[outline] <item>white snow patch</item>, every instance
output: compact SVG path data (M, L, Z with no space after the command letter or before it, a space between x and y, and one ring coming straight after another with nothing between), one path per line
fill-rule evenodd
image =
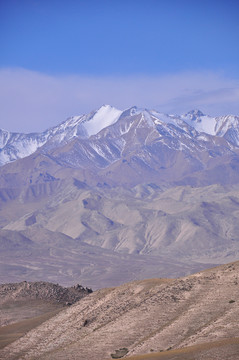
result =
M208 141L208 136L205 134L201 133L199 134L201 135L197 136L197 140Z
M147 124L151 127L154 127L154 123L152 117L151 117L149 112L148 111L144 111L142 115L142 119L143 117L145 121L146 119Z
M204 115L199 118L196 120L191 120L189 116L185 115L184 115L180 117L182 118L182 120L199 132L204 132L211 135L216 135L216 130L215 132L216 124L216 118Z
M124 135L124 134L128 133L134 122L132 121L130 122L129 122L120 126L120 135Z
M96 112L92 118L87 121L83 123L83 125L87 132L89 136L97 134L99 132L106 127L116 123L122 113L123 112L119 110L108 105L104 105Z
M96 153L102 157L107 160L106 155L103 151L102 149L99 145L95 144L91 144L91 147L94 149Z

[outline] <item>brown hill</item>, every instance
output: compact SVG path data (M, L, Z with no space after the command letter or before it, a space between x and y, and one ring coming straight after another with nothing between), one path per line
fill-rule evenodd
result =
M136 359L201 359L234 360L239 359L239 327L238 323L239 309L238 305L239 285L239 261L208 270L186 277L174 280L154 279L129 283L116 288L105 289L96 291L44 323L1 351L2 358L8 360L20 358L25 359L71 359L92 360L116 358L124 353L126 357L134 355L149 354Z

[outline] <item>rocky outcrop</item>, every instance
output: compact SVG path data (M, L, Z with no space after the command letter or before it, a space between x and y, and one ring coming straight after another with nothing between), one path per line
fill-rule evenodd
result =
M17 301L38 300L42 300L50 302L55 302L68 305L72 304L76 302L85 296L92 292L92 290L86 287L86 288L78 284L72 287L66 288L59 285L47 282L30 282L24 281L20 283L14 283L4 284L0 285L0 305L10 301Z

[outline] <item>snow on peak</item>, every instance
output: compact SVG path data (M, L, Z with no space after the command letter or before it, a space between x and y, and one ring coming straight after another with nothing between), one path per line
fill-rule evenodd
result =
M239 117L231 115L215 117L205 115L199 110L193 110L181 116L177 115L167 115L154 110L150 110L139 108L135 106L123 111L117 109L109 105L103 105L98 109L88 114L70 117L59 125L52 128L48 129L42 133L28 134L13 133L0 129L0 166L6 163L31 154L44 145L46 150L63 143L65 143L76 137L83 139L87 139L92 135L96 135L103 129L116 123L120 117L123 121L119 123L121 127L120 134L124 135L131 127L135 119L138 127L145 127L146 124L151 127L161 128L162 127L171 128L171 125L185 131L190 136L194 136L195 132L208 134L223 137L234 145L239 146Z
M108 105L103 105L95 112L94 113L92 117L86 120L83 124L83 125L87 132L89 136L97 134L99 132L106 127L107 127L113 124L118 120L121 115L123 111L117 109Z
M205 115L199 110L192 110L186 114L181 116L181 119L187 123L189 125L199 132L204 132L211 135L216 135L216 118L209 116Z

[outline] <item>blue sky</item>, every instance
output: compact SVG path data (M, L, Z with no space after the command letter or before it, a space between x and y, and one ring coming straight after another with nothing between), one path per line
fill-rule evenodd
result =
M89 0L0 0L0 127L13 131L39 131L63 121L66 117L91 111L105 103L123 109L134 105L156 109L165 112L181 113L196 108L213 115L229 113L239 114L239 48L238 44L239 32L239 3L234 0L217 1L171 0L103 0L99 1Z

